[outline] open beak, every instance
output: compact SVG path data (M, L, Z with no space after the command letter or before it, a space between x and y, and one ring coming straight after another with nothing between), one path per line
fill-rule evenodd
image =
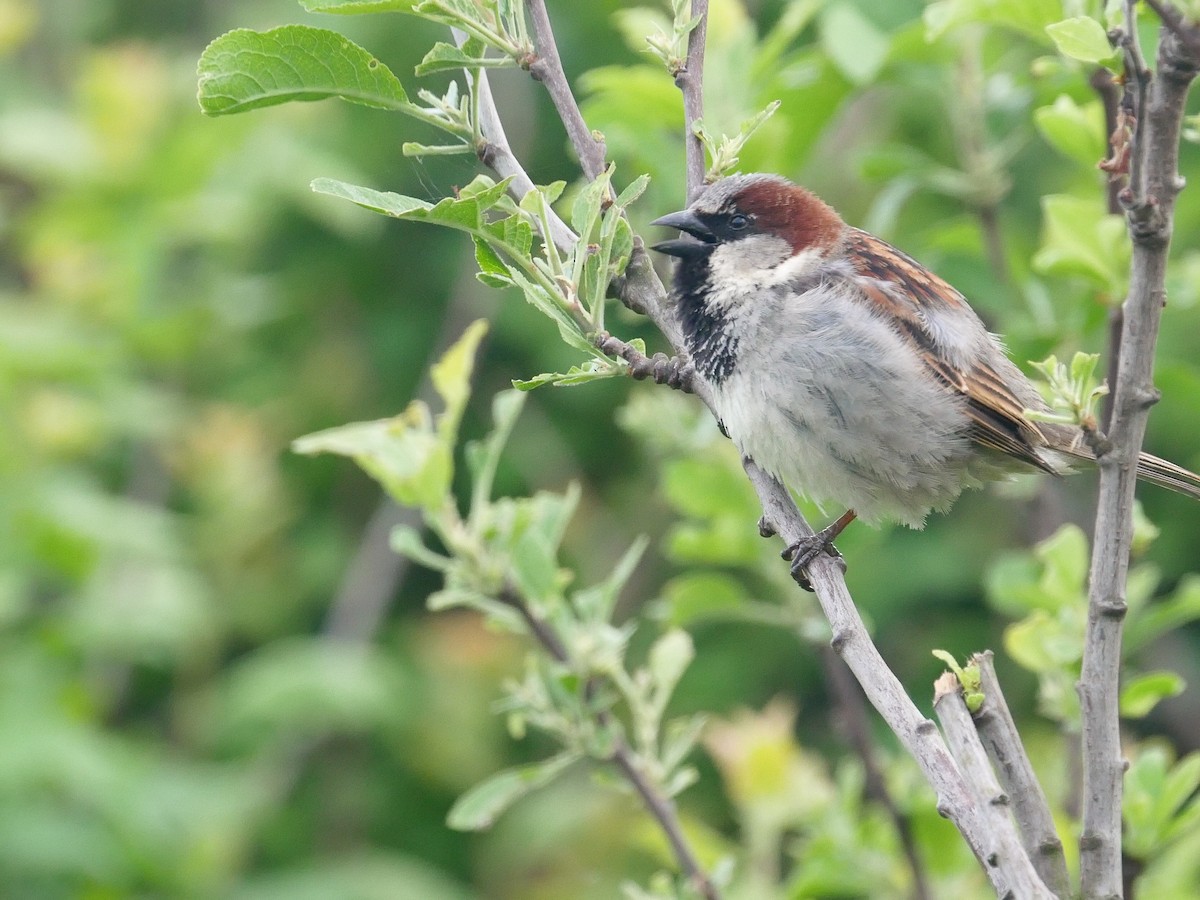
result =
M686 233L692 237L665 241L652 245L651 249L671 256L685 257L702 255L711 251L716 241L716 237L706 224L691 210L686 209L665 215L651 222L652 226L670 227Z

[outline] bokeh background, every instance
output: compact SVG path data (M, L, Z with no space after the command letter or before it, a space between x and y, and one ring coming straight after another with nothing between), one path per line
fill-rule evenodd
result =
M387 550L387 530L403 517L349 461L290 454L290 440L319 428L395 414L423 391L426 366L474 317L492 320L463 432L484 434L491 396L514 380L573 364L552 327L518 296L490 292L476 281L470 244L453 233L381 218L308 189L323 175L435 200L478 172L470 157L405 159L400 144L435 135L392 114L338 103L299 104L220 119L203 118L195 101L195 61L207 42L228 29L301 22L339 29L378 55L405 81L441 29L405 16L316 18L286 0L0 0L0 896L41 898L147 896L502 898L614 897L621 878L641 878L664 865L663 845L632 799L597 786L584 770L523 801L487 833L462 835L443 824L455 796L493 771L548 751L536 735L515 741L492 709L502 679L520 674L525 647L463 612L426 613L437 578ZM789 33L801 3L715 2L708 84L709 127L727 131L774 98L784 104L743 155L743 169L780 171L817 189L852 222L882 233L960 286L1021 360L1107 347L1107 314L1123 264L1119 251L1084 264L1046 259L1049 193L1076 197L1063 227L1090 230L1105 208L1100 139L1063 148L1035 124L1034 111L1067 95L1099 136L1099 106L1084 77L1019 22L956 30L929 44L918 0L831 0ZM584 583L600 579L638 533L653 541L622 602L622 618L652 615L683 566L678 518L712 489L704 466L678 466L680 421L698 453L730 455L708 425L654 387L617 381L533 393L500 472L501 493L584 487L564 556ZM844 538L851 587L892 666L926 710L939 646L960 655L991 646L1028 738L1053 783L1067 779L1055 723L1037 714L1037 680L1002 654L1007 615L986 597L996 566L1070 520L1089 528L1092 478L971 494L922 532L857 528ZM807 767L810 785L833 784L847 745L833 726L821 654L792 629L731 614L688 619L698 652L673 704L739 722L724 739L752 734ZM648 16L610 0L551 4L563 57L592 126L606 131L620 184L646 170L655 180L635 211L640 224L681 205L681 113L674 86L638 48ZM1200 469L1200 191L1182 195L1149 449ZM493 77L511 137L537 183L578 174L546 96L519 71ZM1163 532L1143 559L1166 593L1200 563L1200 505L1148 487L1144 509ZM736 845L747 808L712 742L696 759L702 781L682 798L685 815L707 848ZM1200 696L1193 687L1136 725L1183 752L1200 747ZM1198 632L1185 627L1145 649L1154 664L1196 681ZM825 864L876 877L848 837L826 836ZM896 762L897 793L929 802L910 770ZM622 312L614 330L655 340L643 324ZM1195 145L1184 145L1183 173L1200 174ZM931 814L923 827L955 840ZM728 540L755 535L750 518ZM794 883L790 896L827 896ZM900 758L881 729L884 758Z

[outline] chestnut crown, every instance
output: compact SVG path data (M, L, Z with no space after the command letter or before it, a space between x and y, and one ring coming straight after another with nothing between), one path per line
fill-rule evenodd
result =
M768 235L784 239L795 254L813 248L832 248L837 244L845 229L844 223L834 210L809 191L779 176L767 174L748 174L727 177L706 189L687 209L661 217L650 224L675 228L693 237L656 243L652 249L678 257L706 256L720 245L744 239L754 235Z

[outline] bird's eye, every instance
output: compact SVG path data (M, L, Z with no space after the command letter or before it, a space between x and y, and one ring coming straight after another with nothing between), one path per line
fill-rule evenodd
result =
M729 220L729 227L734 230L742 230L748 227L750 223L750 220L748 216L741 214L734 214Z

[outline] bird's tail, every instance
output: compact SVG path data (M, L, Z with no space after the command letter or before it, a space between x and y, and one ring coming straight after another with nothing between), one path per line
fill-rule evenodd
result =
M1142 453L1139 458L1136 475L1140 479L1200 500L1200 476L1173 463L1147 453Z

